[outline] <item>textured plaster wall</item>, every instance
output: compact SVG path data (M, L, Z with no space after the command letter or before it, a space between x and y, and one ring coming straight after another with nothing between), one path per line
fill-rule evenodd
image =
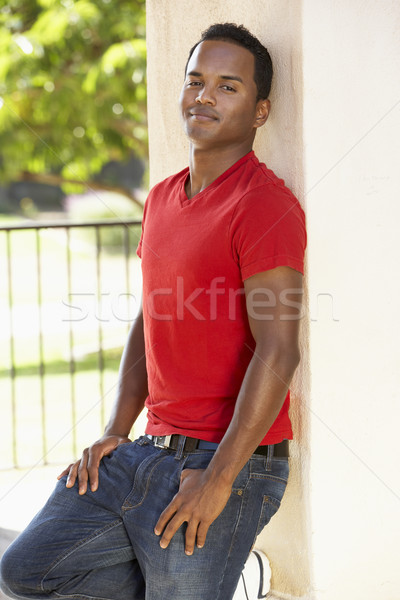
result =
M311 501L313 585L317 600L400 600L399 557L400 521L399 448L398 436L400 372L399 350L400 328L399 228L400 218L399 187L400 127L400 5L398 1L354 0L304 0L303 5L304 148L305 195L309 232L309 289L313 319L310 324L311 374Z
M304 319L301 339L303 359L292 386L295 439L291 446L291 479L281 508L257 543L271 558L273 574L272 586L279 597L313 600L400 600L398 541L400 537L400 504L398 435L400 374L399 363L400 316L399 299L400 292L398 234L400 219L399 185L400 45L400 3L394 0L210 0L148 0L148 60L150 156L152 184L186 166L188 147L180 126L177 104L188 50L208 25L221 20L246 24L270 49L276 73L272 94L272 113L264 129L259 132L255 148L259 157L284 178L306 208L309 235L307 281L308 318Z
M188 145L181 127L177 103L184 76L184 69L189 49L199 39L201 32L214 22L232 21L246 26L267 45L271 53L276 74L271 96L272 111L266 126L258 132L255 148L257 155L282 177L301 200L303 195L302 138L302 91L301 22L300 3L281 0L272 1L256 0L241 2L182 0L163 1L159 0L147 0L148 73L149 120L151 184L187 166ZM265 550L273 564L273 588L297 596L303 596L309 588L309 556L307 524L308 461L307 419L302 400L307 394L307 326L305 322L302 340L304 359L293 386L293 418L297 441L292 444L291 479L281 509L271 522L267 531L260 536L257 545Z

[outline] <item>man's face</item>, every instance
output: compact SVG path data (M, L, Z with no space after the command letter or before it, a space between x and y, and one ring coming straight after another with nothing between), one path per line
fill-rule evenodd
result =
M186 76L180 97L180 108L186 134L195 147L208 148L235 146L242 144L252 144L256 128L260 124L257 117L260 102L256 103L257 89L254 79L254 57L250 51L233 43L212 40L199 43L188 63Z

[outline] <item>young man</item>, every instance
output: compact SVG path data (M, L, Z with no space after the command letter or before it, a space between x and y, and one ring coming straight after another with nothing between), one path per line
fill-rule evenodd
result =
M283 183L255 157L251 147L257 130L268 118L272 68L268 51L245 28L229 24L211 26L190 53L180 100L181 117L190 145L189 168L155 186L147 199L138 253L143 262L143 311L132 328L121 362L119 389L113 413L103 437L85 450L81 459L66 469L49 502L5 555L2 563L3 589L13 598L94 598L110 600L229 600L233 595L244 564L258 534L278 508L288 479L287 440L291 438L288 386L299 360L298 334L305 241L304 215L297 201ZM149 412L146 435L132 443L128 437L132 426L145 404Z

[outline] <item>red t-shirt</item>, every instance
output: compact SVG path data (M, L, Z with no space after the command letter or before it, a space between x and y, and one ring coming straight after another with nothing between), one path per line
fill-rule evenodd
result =
M156 185L151 191L146 202L138 254L142 258L144 327L149 393L146 403L148 418L146 433L159 436L177 433L219 443L229 425L240 388L255 345L248 323L243 285L243 281L257 273L280 266L288 266L302 272L306 238L303 212L296 198L275 175L250 152L233 165L205 189L189 200L185 192L185 183L189 175L188 168ZM281 411L263 440L263 444L277 443L285 438L292 439L292 430L288 414L289 392Z

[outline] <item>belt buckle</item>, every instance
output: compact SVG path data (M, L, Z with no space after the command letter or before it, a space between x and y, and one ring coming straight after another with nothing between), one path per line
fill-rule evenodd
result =
M157 448L168 449L170 446L171 439L172 435L166 435L168 436L157 436L154 442L154 446L159 447ZM160 442L162 438L163 442Z

